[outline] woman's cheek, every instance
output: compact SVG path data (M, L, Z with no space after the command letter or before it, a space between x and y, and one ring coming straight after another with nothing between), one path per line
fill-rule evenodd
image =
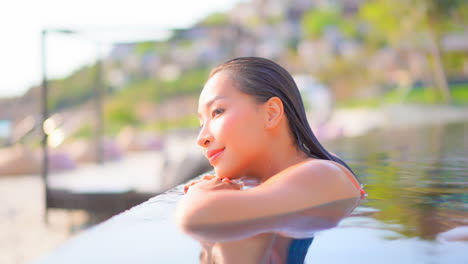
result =
M235 127L236 119L234 115L224 115L223 117L218 119L216 125L217 126L213 129L216 129L218 135L222 138L227 139L232 139L231 135L236 132Z

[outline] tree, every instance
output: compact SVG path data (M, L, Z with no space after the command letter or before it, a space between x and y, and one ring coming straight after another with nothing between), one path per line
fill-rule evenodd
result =
M376 38L384 36L390 45L396 45L409 40L414 43L418 42L416 38L422 35L427 41L426 46L428 53L432 59L434 82L436 86L440 91L444 98L444 102L451 103L451 98L446 75L442 59L441 41L444 34L453 30L457 30L460 22L465 21L465 17L468 4L465 0L376 0L365 3L360 12L361 18L367 21L374 28L372 33Z
M352 20L344 18L340 13L339 10L329 8L327 9L311 9L305 13L301 20L301 25L302 31L305 37L309 39L318 39L325 33L328 28L333 27L338 28L340 32L347 36L352 37L356 34L356 26Z

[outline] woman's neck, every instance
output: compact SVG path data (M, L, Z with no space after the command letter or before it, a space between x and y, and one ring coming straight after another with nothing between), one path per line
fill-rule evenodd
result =
M294 147L289 147L287 148L281 148L277 150L275 149L269 151L269 155L266 155L261 159L254 165L252 170L246 173L245 179L250 179L258 181L263 182L267 180L274 175L289 167L304 161L309 158L307 155L298 148Z
M265 138L262 142L267 142L260 145L263 150L259 157L251 164L250 168L246 171L245 176L249 176L256 179L261 182L264 182L274 175L289 167L299 163L309 158L311 158L301 150L298 145L293 134L289 129L287 120L286 118L281 121L279 125L267 131Z

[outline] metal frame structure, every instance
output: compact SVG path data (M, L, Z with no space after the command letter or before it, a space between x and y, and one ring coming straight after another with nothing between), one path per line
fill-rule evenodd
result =
M42 137L41 145L42 149L42 163L41 178L43 182L44 190L44 199L45 207L44 220L47 225L48 221L48 208L75 209L79 209L99 213L103 211L113 214L120 212L144 201L145 201L159 193L138 193L131 191L124 193L101 193L97 192L91 193L83 193L60 189L50 188L48 183L49 167L49 154L48 145L49 137L44 125L49 117L48 99L49 93L47 70L47 36L52 33L57 34L76 34L80 32L67 29L43 29L41 33L42 80L41 103L42 121L41 123ZM95 89L94 103L97 119L95 131L96 160L98 164L103 162L102 138L103 131L102 102L104 94L103 95L102 68L101 60L100 56L97 61L97 73Z

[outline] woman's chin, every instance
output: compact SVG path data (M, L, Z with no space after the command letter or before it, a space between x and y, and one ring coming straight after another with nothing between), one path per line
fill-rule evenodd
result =
M216 167L215 168L215 174L219 177L224 178L235 179L240 178L238 174L233 173L233 172L222 168Z

